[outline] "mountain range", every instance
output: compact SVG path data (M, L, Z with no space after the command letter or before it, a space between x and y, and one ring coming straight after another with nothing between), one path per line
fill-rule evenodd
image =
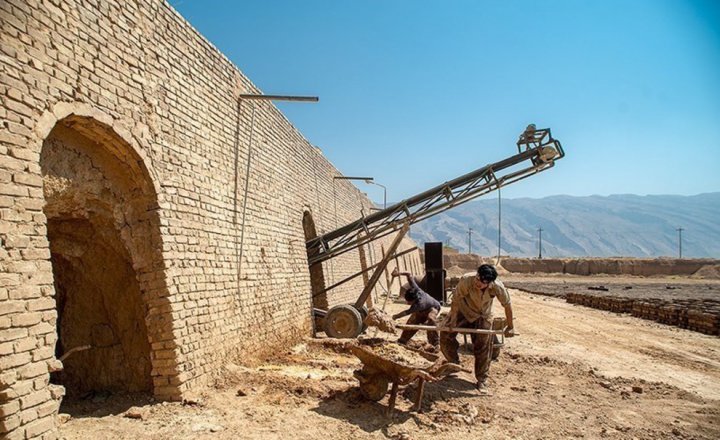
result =
M578 197L561 195L535 199L526 198L502 199L500 208L501 218L501 254L519 257L537 257L542 236L542 257L678 257L682 245L682 258L720 257L720 191L690 196L668 195L622 195ZM467 252L470 245L472 253L491 256L498 254L498 201L490 196L451 209L412 226L410 235L419 245L431 241L439 241L461 252Z

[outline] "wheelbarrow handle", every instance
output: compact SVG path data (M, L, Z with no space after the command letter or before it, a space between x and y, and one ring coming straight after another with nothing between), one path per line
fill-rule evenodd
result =
M432 326L424 325L402 324L396 324L395 327L402 330L420 330L437 331L466 334L480 334L499 335L503 335L505 331L505 328L496 330L486 329L474 329L458 327Z

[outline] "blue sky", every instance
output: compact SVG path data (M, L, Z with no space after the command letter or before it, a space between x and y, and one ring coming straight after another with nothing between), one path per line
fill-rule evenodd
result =
M669 194L689 195L720 190L720 1L437 1L368 0L364 1L220 1L178 0L169 2L232 61L266 94L319 95L318 104L285 103L277 105L311 142L321 148L328 159L345 175L371 176L388 188L388 200L397 201L514 153L517 136L529 122L549 128L564 145L567 155L555 168L504 189L503 197L542 197L550 195ZM381 188L357 183L373 200L382 200Z

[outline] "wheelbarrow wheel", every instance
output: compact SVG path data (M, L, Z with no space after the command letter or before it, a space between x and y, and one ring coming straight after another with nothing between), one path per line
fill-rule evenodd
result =
M339 305L331 308L327 313L325 317L325 333L330 337L344 339L357 337L362 332L363 326L363 320L359 311L352 305Z
M360 381L360 390L362 395L367 399L373 401L381 401L388 391L389 383L388 378L382 375L377 374L366 378L365 380Z

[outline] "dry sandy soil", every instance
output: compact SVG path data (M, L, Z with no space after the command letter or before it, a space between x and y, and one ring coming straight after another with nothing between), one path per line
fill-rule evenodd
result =
M156 403L146 396L97 396L65 405L62 410L72 416L61 424L60 435L66 438L150 438L165 439L232 438L262 439L369 438L418 439L459 438L623 438L720 439L720 338L647 321L569 304L560 299L512 291L518 337L508 340L498 361L491 366L491 396L481 396L474 390L472 377L464 372L427 386L421 414L410 411L416 389L411 385L401 391L393 419L385 418L386 398L377 403L363 400L351 372L360 366L358 359L335 351L311 339L272 359L253 366L228 365L214 387L201 393L196 403ZM472 358L466 350L462 362L472 369ZM404 306L394 303L387 308L394 313Z

